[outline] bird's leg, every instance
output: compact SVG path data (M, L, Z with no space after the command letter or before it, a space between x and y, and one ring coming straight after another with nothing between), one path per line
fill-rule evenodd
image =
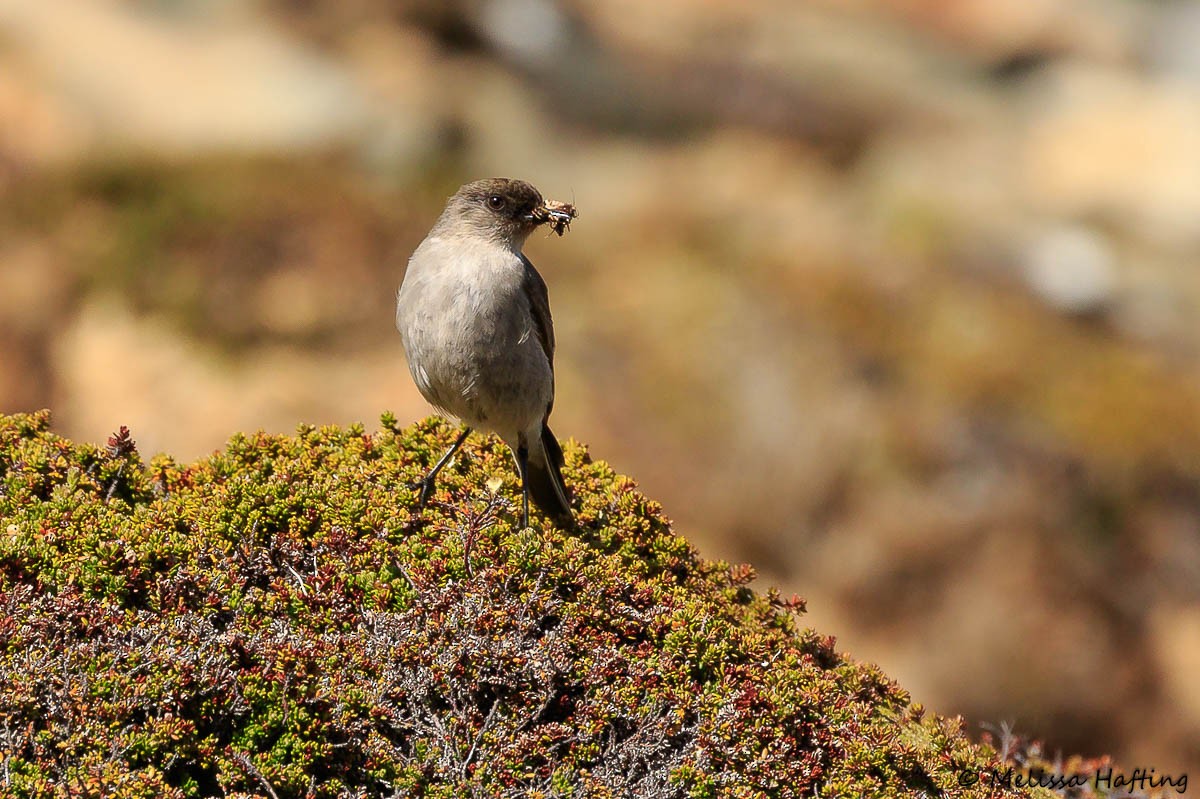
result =
M529 526L529 499L528 476L528 447L522 442L518 447L516 451L516 457L521 479L523 499L521 528L524 529Z
M454 455L462 445L472 430L467 426L462 431L453 444L441 457L424 477L412 485L413 488L420 487L420 492L418 500L418 506L423 507L432 493L438 473Z

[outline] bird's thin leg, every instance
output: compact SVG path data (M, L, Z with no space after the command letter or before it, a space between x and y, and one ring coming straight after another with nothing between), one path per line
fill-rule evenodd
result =
M529 526L529 501L528 474L528 447L522 442L518 447L516 453L516 457L521 479L523 499L521 528L524 529Z
M420 492L418 500L418 506L423 507L432 493L438 473L454 455L462 445L472 430L467 426L462 431L453 444L443 455L423 478L416 482L413 487L420 486Z

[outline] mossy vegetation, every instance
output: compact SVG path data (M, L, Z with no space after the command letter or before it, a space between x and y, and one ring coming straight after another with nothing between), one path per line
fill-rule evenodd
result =
M453 438L454 429L433 419L402 430L385 414L381 431L303 427L294 436L238 435L210 458L186 466L161 455L144 465L126 430L102 447L73 443L48 432L49 415L0 416L0 778L5 796L426 796L643 796L647 797L994 796L1010 794L962 776L992 768L994 753L967 740L957 722L924 712L888 677L837 652L833 640L802 627L802 601L750 590L751 568L702 560L636 486L576 445L566 446L567 476L579 506L577 530L515 529L516 480L504 445L477 435L446 471L428 508L418 512L411 484Z

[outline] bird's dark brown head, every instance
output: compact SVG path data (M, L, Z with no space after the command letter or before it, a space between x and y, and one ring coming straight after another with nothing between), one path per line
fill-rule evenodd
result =
M531 232L541 224L555 220L555 209L571 207L554 201L546 202L538 190L525 181L507 178L488 178L463 185L448 202L439 225L453 225L465 228L474 234L493 239L519 249Z

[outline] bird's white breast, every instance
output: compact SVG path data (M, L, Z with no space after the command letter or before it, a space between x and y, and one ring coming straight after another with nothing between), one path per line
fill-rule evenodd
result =
M429 237L414 252L398 295L397 321L414 381L428 401L472 426L495 430L503 435L540 421L554 393L549 361L533 331L533 320L523 288L525 267L520 255L491 241L468 238Z

